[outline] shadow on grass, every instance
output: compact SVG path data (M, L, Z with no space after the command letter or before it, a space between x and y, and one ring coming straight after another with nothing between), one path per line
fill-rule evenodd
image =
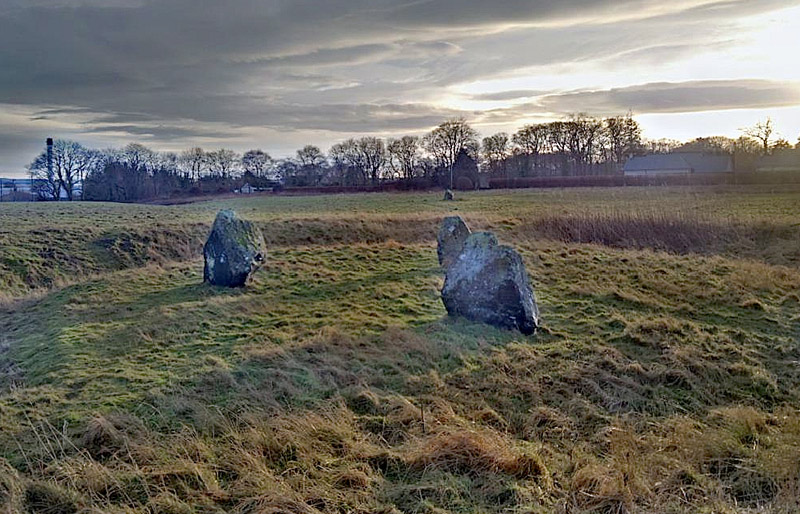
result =
M525 336L517 332L493 327L459 318L445 317L411 328L401 326L391 327L379 334L357 336L332 328L325 329L312 339L281 347L255 347L247 349L243 359L234 365L218 359L208 359L196 377L167 392L162 399L169 406L162 412L183 413L185 421L198 422L197 416L204 416L208 407L213 405L215 410L237 412L254 409L295 409L320 408L331 402L349 401L362 390L367 389L386 394L418 395L421 391L414 383L416 377L425 382L429 377L449 375L465 368L489 354L511 345L548 344L559 338L545 330L535 336ZM432 396L436 391L428 390Z
M42 298L12 308L0 323L8 349L7 357L23 370L28 383L55 387L66 384L73 388L113 375L120 384L125 382L124 375L130 371L132 376L152 377L146 366L157 365L161 371L167 371L170 358L182 345L172 348L141 336L151 330L168 330L170 323L163 310L168 308L180 310L180 306L192 302L201 302L216 298L233 298L243 295L241 291L217 288L193 281L173 287L136 294L137 285L130 282L122 285L117 289L105 279L97 279L61 288ZM198 327L193 325L189 331L196 334ZM178 331L186 327L175 326L174 330Z

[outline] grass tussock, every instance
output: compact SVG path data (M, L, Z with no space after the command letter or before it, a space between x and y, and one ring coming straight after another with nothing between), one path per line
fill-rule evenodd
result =
M24 503L25 509L29 512L33 512L51 514L75 514L81 509L82 500L76 492L62 487L52 482L32 482L26 487L24 495Z
M0 458L0 512L6 512L10 513L17 512L21 507L23 492L23 486L19 474L16 469L9 464L6 460Z
M502 473L522 479L536 479L548 476L547 470L541 460L534 454L516 449L510 443L491 431L480 431L466 429L439 433L420 442L406 456L407 461L411 467L420 470L435 469L462 474L481 472Z
M137 434L143 428L139 420L129 415L117 415L113 416L98 416L90 420L80 440L80 447L86 450L94 460L103 461L128 451L129 436Z

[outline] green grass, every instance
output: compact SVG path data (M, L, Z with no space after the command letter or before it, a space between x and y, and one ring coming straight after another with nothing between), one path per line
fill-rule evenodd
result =
M746 509L791 513L800 506L800 275L800 191L672 188L473 193L447 204L431 194L253 198L170 207L89 204L0 206L0 281L8 296L0 308L0 509L67 512L94 508L104 512L736 512ZM489 228L521 251L536 287L544 327L532 337L447 318L437 292L442 282L434 245L438 220L455 210L475 228ZM270 246L268 262L245 290L225 290L203 285L198 248L217 210L225 206L259 223ZM50 261L49 251L65 256L63 262Z

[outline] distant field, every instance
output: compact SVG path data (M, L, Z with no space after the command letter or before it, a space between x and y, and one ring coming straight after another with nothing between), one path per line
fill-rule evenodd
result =
M686 249L701 253L725 253L762 259L775 264L800 264L800 254L796 242L800 204L800 186L732 188L616 188L527 191L498 191L464 194L453 204L441 203L439 193L366 194L295 197L259 197L171 206L107 204L0 204L0 292L13 296L38 288L70 282L77 277L165 260L181 260L197 257L217 210L227 206L262 225L268 243L283 246L388 242L433 243L438 220L450 211L460 213L474 226L502 231L512 240L548 238L571 242L597 242L625 247L658 247L675 250L675 242L657 240L682 234L702 240L685 240ZM669 225L665 231L649 230L660 223Z
M0 204L0 510L43 512L350 512L796 512L800 501L800 188L623 188L471 193L445 204L437 193L245 198L177 206L93 204ZM447 318L437 292L443 280L436 261L435 234L442 216L460 213L474 229L491 229L522 252L537 291L545 328L532 338ZM271 248L268 263L244 290L228 291L202 285L201 247L216 212L226 206L259 223Z

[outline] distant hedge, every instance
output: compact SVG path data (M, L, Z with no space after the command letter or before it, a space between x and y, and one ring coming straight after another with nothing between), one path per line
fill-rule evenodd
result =
M713 173L691 174L659 175L633 176L617 175L558 177L494 178L489 180L489 189L520 188L594 187L653 186L709 185L787 184L800 183L800 170L781 172Z

